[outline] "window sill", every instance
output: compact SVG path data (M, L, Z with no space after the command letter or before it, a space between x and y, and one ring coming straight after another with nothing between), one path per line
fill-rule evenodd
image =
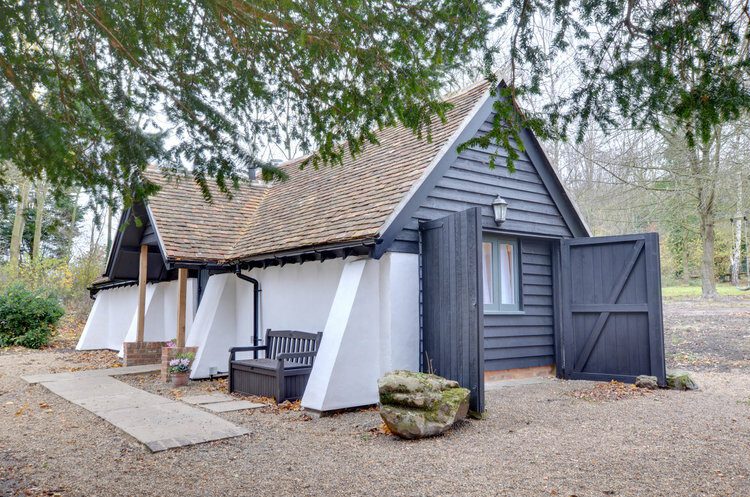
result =
M526 314L524 310L510 310L506 311L500 310L485 310L483 315L522 315Z

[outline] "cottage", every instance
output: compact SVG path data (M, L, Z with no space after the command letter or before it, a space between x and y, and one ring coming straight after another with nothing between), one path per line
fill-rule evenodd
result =
M154 174L163 187L158 194L124 213L103 280L91 289L96 299L77 349L114 348L133 361L145 360L166 340L177 337L179 345L198 348L191 378L204 378L217 371L226 371L229 347L261 343L266 328L324 333L301 404L310 410L327 411L376 403L376 378L393 369L430 370L462 382L472 390L472 408L482 411L484 377L533 367L569 378L633 380L637 374L652 374L665 381L657 239L654 233L594 239L531 131L522 133L523 149L512 173L505 166L507 151L501 148L457 150L461 143L490 129L494 113L489 83L481 82L446 98L453 105L444 122L433 120L430 142L419 138L402 126L378 132L379 144L335 167L298 169L299 159L285 164L289 181L270 184L255 181L242 185L229 201L215 191L215 202L206 204L198 188L189 180L167 182ZM497 168L489 168L491 154L497 154Z

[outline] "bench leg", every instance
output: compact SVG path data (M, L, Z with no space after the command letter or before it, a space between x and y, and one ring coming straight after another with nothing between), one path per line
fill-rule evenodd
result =
M285 381L284 372L283 361L279 361L277 368L276 375L277 384L276 388L277 392L276 399L277 403L282 403L286 399L285 390Z
M229 361L228 368L228 391L230 395L234 390L233 387L233 376L232 363L232 359L231 356Z

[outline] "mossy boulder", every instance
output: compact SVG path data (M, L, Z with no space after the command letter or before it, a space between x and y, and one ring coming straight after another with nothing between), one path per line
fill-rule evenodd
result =
M699 387L687 371L679 370L668 370L666 376L667 387L671 389L682 390L697 390Z
M641 375L636 378L635 382L635 386L640 388L649 389L653 390L659 388L657 377L648 375Z
M457 421L466 417L469 405L469 390L461 387L457 382L434 375L403 370L390 372L378 381L380 400L380 414L390 431L402 438L413 439L438 435L445 432Z

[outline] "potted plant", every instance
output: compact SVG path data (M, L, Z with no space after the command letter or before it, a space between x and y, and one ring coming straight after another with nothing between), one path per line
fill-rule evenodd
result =
M188 378L191 368L192 361L194 357L194 353L180 353L173 359L169 361L169 370L173 386L176 387L186 386L188 382Z

